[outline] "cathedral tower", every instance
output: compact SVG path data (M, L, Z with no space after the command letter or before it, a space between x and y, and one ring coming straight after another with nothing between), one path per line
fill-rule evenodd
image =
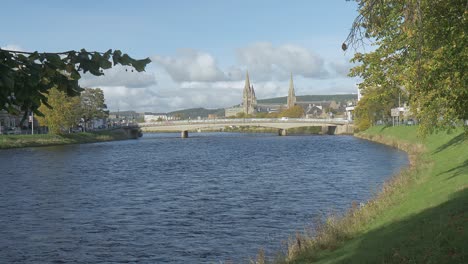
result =
M257 104L255 93L253 86L254 85L250 85L249 75L247 70L246 75L246 77L245 84L243 92L243 112L246 114L253 114L256 112L256 108Z
M287 108L289 109L295 106L296 102L296 99L294 87L292 73L291 74L289 86L289 88L287 102Z

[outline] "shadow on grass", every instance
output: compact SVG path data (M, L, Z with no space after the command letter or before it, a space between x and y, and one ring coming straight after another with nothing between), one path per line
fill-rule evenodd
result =
M444 144L437 148L434 152L434 154L438 153L446 149L451 146L454 146L461 143L465 140L465 136L464 133L461 133L461 134L455 137L448 142Z
M360 239L357 249L346 256L342 263L468 263L468 189L466 188L453 195L449 201L432 208L427 209L422 212L363 235Z
M467 174L468 176L468 159L465 160L465 161L458 166L455 167L440 173L436 176L444 175L442 174L452 173L452 175L445 180L449 180L456 177L460 175Z
M387 129L393 127L390 125L384 125L380 128L379 132L382 132Z

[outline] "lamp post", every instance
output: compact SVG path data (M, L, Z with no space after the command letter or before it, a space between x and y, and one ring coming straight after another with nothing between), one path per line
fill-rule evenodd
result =
M31 116L30 114L28 122L31 123L31 135L34 135L34 112L31 112Z

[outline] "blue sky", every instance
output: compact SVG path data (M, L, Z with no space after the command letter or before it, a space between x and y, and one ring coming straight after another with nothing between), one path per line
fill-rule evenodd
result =
M341 51L341 44L348 34L351 24L357 13L355 3L343 0L303 1L223 1L219 0L127 1L4 1L2 6L0 47L23 50L58 51L81 49L104 51L110 48L122 50L135 58L149 57L154 61L143 74L126 72L120 67L109 70L104 77L97 78L85 75L80 83L84 86L101 87L104 91L110 109L164 112L188 107L204 107L208 108L225 107L240 103L245 72L249 70L250 76L258 97L263 98L287 95L288 72L293 72L297 94L327 94L356 92L355 79L344 76L350 65L348 61L352 54Z

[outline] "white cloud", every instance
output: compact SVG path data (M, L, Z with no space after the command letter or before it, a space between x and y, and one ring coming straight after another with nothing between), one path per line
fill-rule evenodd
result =
M237 55L239 63L245 66L256 80L286 80L291 72L295 75L300 75L307 78L313 78L320 79L328 77L330 75L325 68L324 61L320 56L305 48L295 45L283 45L276 47L267 42L259 42L238 50Z
M349 72L349 71L353 66L350 62L344 61L332 61L328 63L328 64L332 71L333 71L339 76L347 76Z
M122 86L110 87L104 87L106 86L100 88L104 91L105 99L106 103L111 111L124 110L133 110L141 112L152 111L156 106L161 105L166 105L165 101L167 99L160 96L151 88L134 89Z
M235 66L232 66L228 68L226 72L226 75L229 80L235 81L240 80L244 80L245 78L245 73L246 71L240 68Z
M8 44L5 46L0 47L0 48L4 50L17 51L24 51L19 45L13 44Z
M242 93L240 89L236 88L228 88L224 87L220 89L215 87L207 88L192 87L191 89L187 89L176 87L172 87L165 89L150 88L132 89L125 87L102 87L105 95L107 105L111 111L121 110L134 110L140 112L168 112L176 110L199 107L210 108L223 108L240 103Z
M245 81L221 81L219 82L214 82L210 83L206 82L184 82L180 83L180 88L189 89L204 89L208 90L217 89L236 89L240 90L244 88Z
M104 71L104 75L100 76L95 76L91 74L83 74L79 84L83 87L99 87L104 86L113 87L117 87L121 86L131 88L142 88L157 84L156 83L156 79L154 73L132 71L131 67L126 68L125 66L117 65L110 69Z
M193 81L206 82L221 81L226 79L226 77L217 64L213 56L208 53L194 50L192 49L184 49L178 51L176 57L164 56L153 56L152 61L161 65L172 78L175 82L189 82Z
M267 82L265 82L254 84L253 83L257 99L262 99L276 97L286 96L288 91L288 87L286 83L284 82L280 83L271 81Z
M178 83L173 81L166 71L160 68L155 68L154 73L158 79L158 85L151 86L138 89L134 89L122 86L114 87L102 86L106 99L106 103L111 111L116 111L118 107L121 111L126 110L134 110L140 112L168 112L176 110L199 107L210 108L222 108L231 106L240 103L242 99L242 90L244 83L243 81L233 82L228 81L212 82L186 82Z

